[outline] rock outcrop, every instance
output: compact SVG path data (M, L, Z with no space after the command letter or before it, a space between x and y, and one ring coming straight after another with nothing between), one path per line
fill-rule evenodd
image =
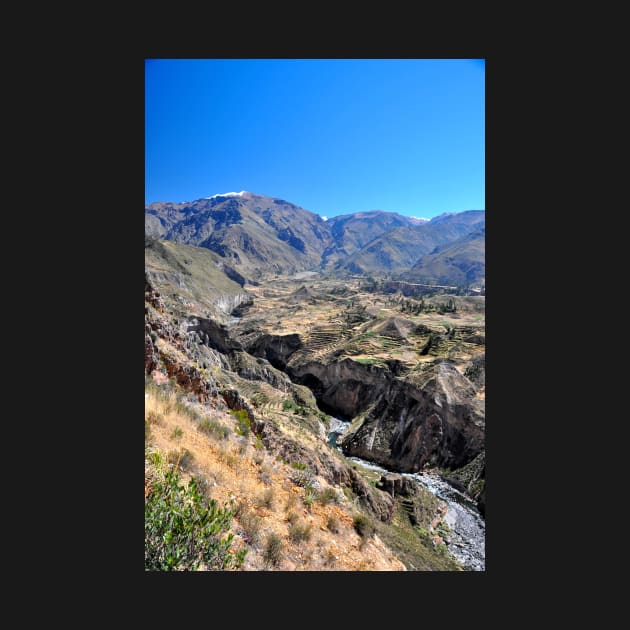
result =
M458 468L470 462L484 447L485 415L483 406L475 396L475 387L448 362L440 362L419 375L409 375L404 379L395 379L382 389L382 394L368 412L362 423L348 432L341 442L345 453L374 461L391 469L407 472L417 472L427 463L435 466Z

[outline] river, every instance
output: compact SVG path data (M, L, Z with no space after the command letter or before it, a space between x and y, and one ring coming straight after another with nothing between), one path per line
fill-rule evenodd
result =
M485 521L477 509L475 502L433 473L402 473L403 476L413 479L427 490L446 503L448 509L444 518L451 531L449 535L448 550L454 557L458 559L466 570L475 571L485 571ZM336 418L331 418L328 439L329 444L343 453L337 441L347 430L350 423ZM354 462L368 469L385 473L392 472L380 466L357 457L345 457L350 461Z

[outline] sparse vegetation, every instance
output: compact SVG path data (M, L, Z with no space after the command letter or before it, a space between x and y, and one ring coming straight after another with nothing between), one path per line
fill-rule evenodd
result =
M317 491L311 486L306 486L303 498L303 503L310 512L313 502L317 499L318 495Z
M265 378L246 378L228 368L223 358L209 360L206 349L185 334L182 342L170 336L168 313L152 306L147 311L160 335L157 360L169 374L176 373L181 385L154 370L145 379L146 402L145 421L145 466L159 459L153 453L158 447L171 464L183 453L181 469L196 475L198 492L221 503L236 495L242 505L232 525L244 538L235 540L234 546L249 545L246 571L281 566L289 570L315 570L327 567L342 570L398 568L386 549L365 542L375 533L409 568L423 570L454 570L454 561L433 545L435 534L427 529L435 517L435 507L430 500L414 507L413 520L402 507L398 495L392 523L383 523L366 512L367 525L352 517L368 507L348 486L329 487L332 478L343 479L332 467L351 466L373 487L379 475L354 465L322 441L323 423L329 428L330 416L321 412L305 386L291 385L262 359L243 358L243 369L265 372ZM473 302L480 299L453 297L458 313L449 316L457 326L441 328L439 303L448 305L448 296L423 297L426 309L419 318L411 311L404 317L377 292L367 296L357 291L360 280L350 278L346 287L334 280L324 280L325 286L332 286L331 298L288 308L282 303L295 286L281 278L268 300L259 300L249 311L257 317L234 325L238 336L250 323L259 321L263 334L288 335L297 330L305 344L296 357L325 364L331 360L354 360L365 365L386 366L402 381L412 370L419 386L424 382L421 373L448 356L462 374L477 360L467 375L483 379L483 334ZM192 315L195 298L183 292L178 314L182 323ZM185 375L202 379L199 395L181 392L190 384ZM336 296L349 291L345 322ZM212 309L194 309L204 317L216 319ZM252 405L260 423L250 421L247 404ZM431 335L427 356L417 356ZM354 430L370 412L366 411L349 428ZM252 285L253 298L262 297L262 289ZM266 422L264 445L257 431ZM444 538L445 533L438 524L435 532ZM184 449L189 449L192 459L187 463ZM364 553L356 553L357 540L362 550L367 543ZM237 392L237 397L223 396L224 392ZM358 324L361 312L367 321ZM350 507L342 494L342 490L352 503ZM191 359L183 343L194 353ZM203 371L190 372L205 364ZM237 412L228 408L245 406ZM418 529L425 527L426 539ZM314 379L313 392L320 386Z
M204 418L197 424L200 431L209 435L225 440L230 436L231 432L230 428L223 425L215 420L208 418Z
M290 524L288 530L290 539L294 542L301 542L310 540L312 532L312 526L303 522L296 522Z
M229 412L235 417L237 421L237 425L235 430L238 435L245 436L249 436L251 428L251 422L248 415L246 410L239 410L237 411L233 410Z
M340 525L338 520L334 515L330 515L327 520L326 526L328 530L335 534L340 532L339 531Z
M163 415L157 412L150 410L147 414L147 422L150 424L154 424L160 426L163 424L164 419Z
M278 566L282 558L283 543L281 537L274 533L268 536L264 554L264 560L269 565Z
M258 497L258 505L265 508L269 509L273 509L274 499L274 494L273 489L269 488L264 491L262 495Z
M177 450L170 450L167 454L167 462L177 468L184 470L189 470L194 460L194 456L187 448L181 448Z
M374 534L375 528L373 523L370 518L360 512L354 516L353 521L353 525L356 531L362 538L366 538L370 537Z
M253 511L243 504L241 506L236 517L244 531L248 543L254 545L258 543L260 539L260 531L262 524L262 519Z
M331 487L327 487L319 492L317 498L323 505L327 505L331 503L336 503L338 499L337 493L335 489Z
M229 506L219 508L214 500L208 501L200 494L196 480L192 478L185 487L176 470L168 470L165 474L154 479L148 496L145 500L145 570L155 571L196 570L203 564L207 569L222 569L237 568L242 565L246 553L245 549L231 554L233 535L230 530L233 513Z

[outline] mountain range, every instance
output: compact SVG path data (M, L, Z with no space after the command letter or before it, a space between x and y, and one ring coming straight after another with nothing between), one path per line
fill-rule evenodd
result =
M381 210L360 212L333 217L327 220L288 201L244 191L240 193L227 193L183 203L157 202L145 206L145 233L148 237L207 249L218 255L220 261L233 273L252 283L273 275L293 274L305 271L328 272L337 275L359 274L386 275L416 282L424 281L461 286L483 285L485 281L485 210L475 210L443 214L428 221Z

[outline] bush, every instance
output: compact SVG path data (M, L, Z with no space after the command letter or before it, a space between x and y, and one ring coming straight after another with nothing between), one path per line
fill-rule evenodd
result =
M178 425L173 431L170 436L171 439L180 439L183 435L183 431Z
M310 486L305 487L305 492L303 498L303 502L306 507L310 511L313 503L317 496L317 492Z
M353 520L353 525L358 534L363 538L369 537L373 535L375 530L374 524L372 522L369 518L362 514L356 514Z
M288 529L289 535L292 541L297 542L307 541L311 538L312 528L310 524L299 523L295 522L290 524Z
M229 533L233 513L228 505L220 509L214 500L207 501L200 493L195 479L191 479L186 487L180 481L179 473L175 470L168 470L164 476L153 483L151 492L145 501L145 570L160 571L185 570L197 570L203 562L208 570L222 570L241 567L247 550L230 554L234 534Z
M260 507L264 507L268 509L273 509L274 497L274 493L272 489L268 487L260 497L259 495L257 503Z
M305 463L297 462L291 462L290 466L296 470L300 470L301 471L306 470L307 466Z
M279 564L282 558L282 551L283 545L281 537L276 534L272 534L268 536L265 550L263 556L266 563L275 566Z
M327 529L333 533L339 533L339 522L337 518L335 516L331 515L330 517L329 515L326 525Z
M264 453L258 453L254 454L253 459L254 463L259 466L264 462L265 458L265 457Z
M236 418L237 422L237 426L235 430L238 435L244 436L248 436L250 432L251 428L251 423L246 410L241 410L235 411L233 410L229 412Z
M287 511L293 508L297 503L297 497L294 493L290 493L287 500L285 508Z
M323 505L327 505L331 503L336 503L338 498L337 493L333 488L328 487L323 490L319 492L318 499Z
M231 432L230 428L225 426L214 420L208 418L204 418L199 422L198 426L199 430L206 434L214 436L221 439L227 439Z
M283 411L292 411L295 413L298 411L299 407L293 400L289 399L284 399L282 407Z
M287 514L286 519L290 524L292 524L296 523L298 519L298 515L294 512L292 511Z
M174 465L174 467L184 470L189 470L194 460L194 456L187 448L181 448L178 450L172 450L167 453L166 461L170 464Z
M244 505L239 509L237 517L241 526L243 529L248 542L251 544L256 544L259 540L259 534L262 523L261 518L254 512L245 506Z
M163 415L157 412L153 411L149 411L147 414L147 420L149 424L154 424L160 426L163 424L164 419Z
M315 479L313 475L310 471L306 470L297 470L296 472L292 473L290 477L292 482L299 486L306 488L309 487L313 487L315 484Z

